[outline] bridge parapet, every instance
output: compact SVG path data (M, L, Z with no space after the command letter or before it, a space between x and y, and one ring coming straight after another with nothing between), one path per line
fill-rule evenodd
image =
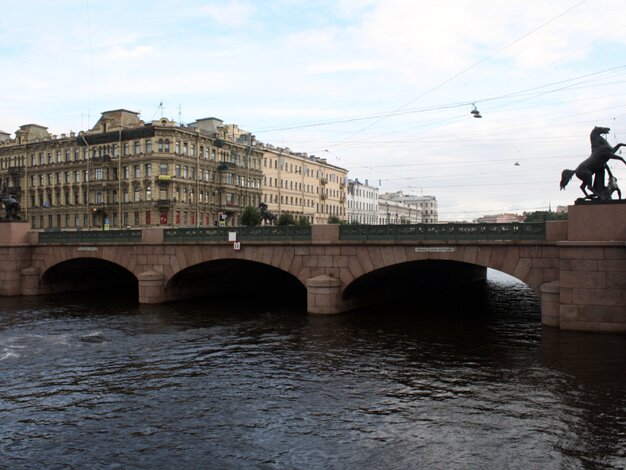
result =
M469 240L473 241L482 240L546 240L546 223L491 223L469 224L445 223L447 224L380 225L342 225L339 229L339 239L344 240L403 240L456 241Z

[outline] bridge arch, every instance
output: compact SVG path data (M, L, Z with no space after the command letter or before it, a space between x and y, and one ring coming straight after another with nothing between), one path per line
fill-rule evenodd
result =
M434 290L439 291L448 287L457 287L461 285L486 280L486 267L455 260L425 259L423 260L402 262L385 266L366 273L355 279L343 289L342 298L346 301L371 304L395 298L409 298L416 295L423 297Z
M164 298L169 301L195 297L222 297L253 298L266 302L270 302L288 298L304 303L306 299L306 288L299 278L275 265L238 257L212 259L193 264L178 271L164 282Z
M137 276L125 267L105 259L93 257L76 257L59 262L48 267L41 275L39 282L39 294L96 290L110 290L118 293L124 291L131 295L137 296L138 283Z
M392 245L357 247L353 259L347 261L347 267L341 271L342 293L357 279L365 275L379 270L396 266L402 266L406 263L425 261L440 261L464 263L458 266L469 265L476 266L483 269L491 268L514 277L528 285L538 294L541 283L558 279L558 263L554 254L540 246L528 246L505 244L493 244L468 243L464 244L434 246Z

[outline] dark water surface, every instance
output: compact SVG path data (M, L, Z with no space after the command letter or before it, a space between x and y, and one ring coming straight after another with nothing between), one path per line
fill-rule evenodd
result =
M498 277L473 293L447 293L447 303L428 301L439 293L419 293L408 303L332 317L313 317L295 309L254 307L206 301L158 306L137 306L131 302L92 297L0 298L0 468L69 469L159 468L448 469L516 468L525 469L625 468L626 464L626 337L570 333L541 327L538 301L532 292L522 285Z

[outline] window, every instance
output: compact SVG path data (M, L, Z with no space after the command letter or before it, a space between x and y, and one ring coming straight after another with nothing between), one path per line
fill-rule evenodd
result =
M123 154L124 156L128 156L129 154L129 143L127 142L126 141L123 145Z
M123 179L128 179L129 177L129 168L128 166L124 166L122 169L123 173Z
M175 164L175 175L176 177L180 178L181 174L181 166L177 164L176 166Z
M134 189L134 202L140 202L141 200L141 193L139 188L138 187Z
M151 186L147 186L145 191L146 195L145 199L147 200L145 201L151 201L152 199Z
M159 174L162 175L167 175L168 173L168 167L167 163L160 163L159 166Z
M95 171L95 180L102 180L103 178L103 169L101 168L96 168Z
M135 155L139 155L141 153L140 142L141 141L135 141L134 144L134 148L133 152Z
M139 165L134 165L133 168L133 173L135 178L139 178L141 176L140 167Z
M165 140L164 145L164 151L168 153L170 152L170 144L169 140Z
M148 153L152 153L152 141L150 140L146 140L145 143L145 152Z
M145 175L149 177L152 176L152 166L150 163L146 163L148 164L145 164L145 170L144 168Z

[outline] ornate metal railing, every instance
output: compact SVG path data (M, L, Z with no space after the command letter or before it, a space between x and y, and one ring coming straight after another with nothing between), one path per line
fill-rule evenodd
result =
M545 223L483 223L481 224L428 224L406 225L340 225L339 240L450 240L454 241L469 240L546 240L546 228Z
M237 232L237 241L311 241L311 226L271 226L249 227L241 226L243 227L206 227L188 228L166 229L164 232L164 242L215 241L228 241L228 236L229 232Z
M141 243L141 230L110 230L106 231L100 230L94 230L92 231L45 231L39 233L39 243L44 244L65 244L88 243L94 244L99 243Z

